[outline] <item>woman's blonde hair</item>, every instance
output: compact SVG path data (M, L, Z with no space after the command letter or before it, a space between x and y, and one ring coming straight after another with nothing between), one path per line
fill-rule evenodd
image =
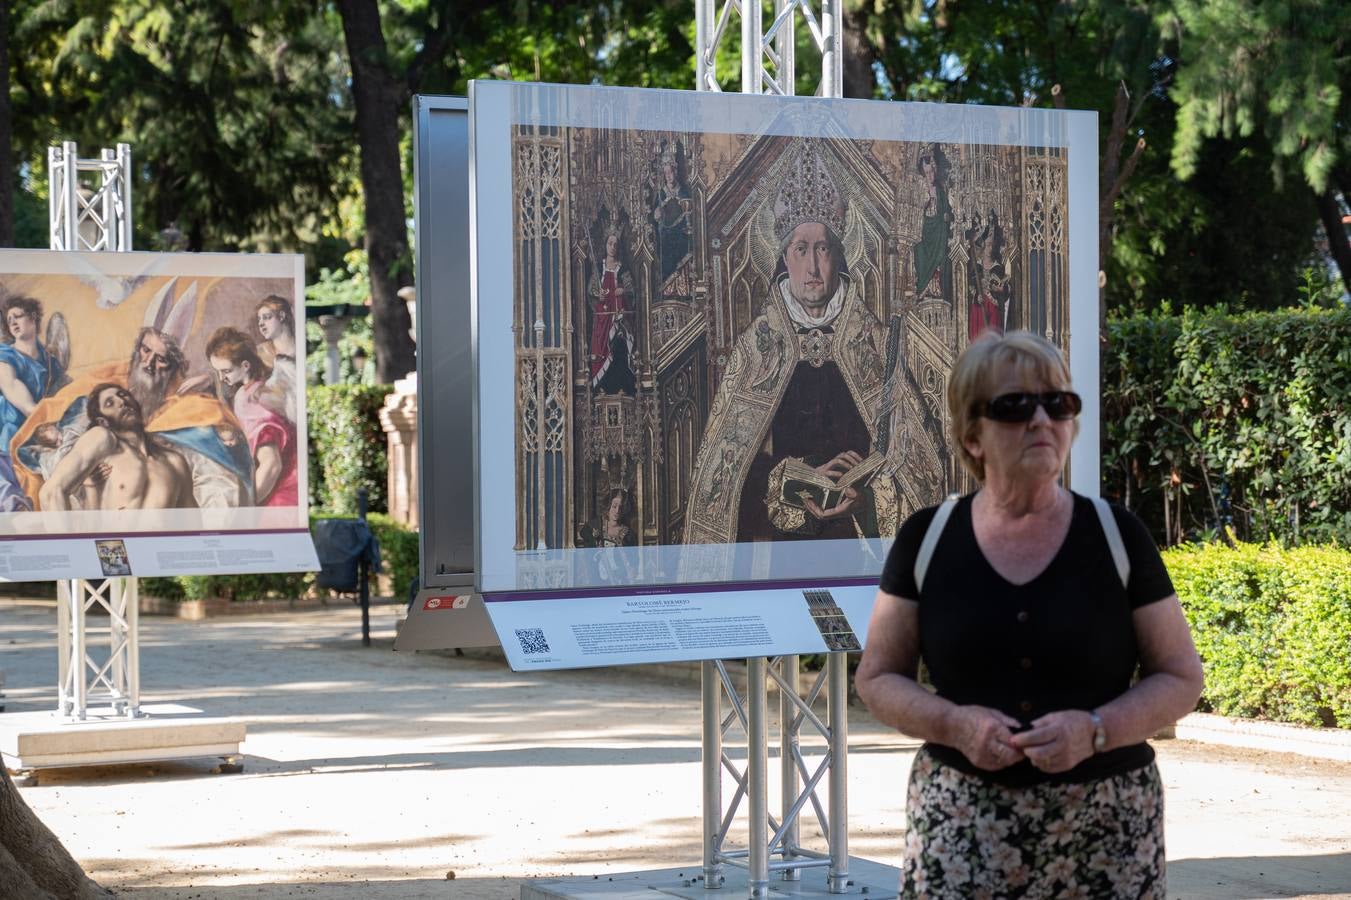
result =
M984 463L969 453L965 444L976 432L980 410L992 398L998 386L995 381L1010 369L1017 378L1030 382L1039 382L1054 389L1068 390L1072 387L1069 368L1061 350L1047 339L1028 331L1015 331L1002 335L988 331L968 345L955 362L948 381L947 399L951 422L950 440L963 465L980 481L984 480Z

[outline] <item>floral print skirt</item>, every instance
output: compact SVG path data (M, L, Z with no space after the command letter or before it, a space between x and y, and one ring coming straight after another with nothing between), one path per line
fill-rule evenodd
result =
M943 764L921 749L913 765L907 795L908 823L900 888L901 900L1001 900L1006 897L1039 900L1118 898L1164 900L1166 880L1162 785L1155 765L1081 784L1045 784L1022 788L1002 787Z

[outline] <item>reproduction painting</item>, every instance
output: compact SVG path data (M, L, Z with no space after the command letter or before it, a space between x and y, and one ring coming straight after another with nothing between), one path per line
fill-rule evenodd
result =
M888 540L907 514L974 485L949 448L945 380L956 354L984 333L1031 328L1070 351L1071 320L1096 323L1091 229L1072 232L1073 201L1095 203L1093 114L796 98L750 98L674 92L479 84L473 97L477 141L485 140L483 98L501 93L490 134L505 139L504 165L477 166L479 226L497 229L485 247L509 246L511 266L478 269L480 342L491 340L488 322L510 338L512 370L480 368L480 379L511 383L511 546L517 555L512 585L620 585L876 575ZM508 486L495 463L492 497ZM509 180L501 194L484 186L498 176ZM485 211L485 195L508 210Z
M0 533L20 538L104 538L94 544L103 574L130 574L125 537L306 529L306 447L303 369L303 273L299 257L76 253L4 250L0 264Z

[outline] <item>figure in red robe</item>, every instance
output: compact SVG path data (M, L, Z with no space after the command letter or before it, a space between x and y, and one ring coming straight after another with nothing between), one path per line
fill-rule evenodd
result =
M634 347L633 330L633 310L634 288L632 277L619 258L619 234L612 231L607 234L605 255L598 272L592 275L589 292L592 311L591 337L589 346L590 380L593 388L598 392L633 395L636 390L636 380L630 361Z

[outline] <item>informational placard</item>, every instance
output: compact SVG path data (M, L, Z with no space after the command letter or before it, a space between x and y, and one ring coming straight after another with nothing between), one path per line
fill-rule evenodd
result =
M758 605L756 586L782 601L785 585L876 582L892 536L906 515L974 485L949 446L945 380L958 353L982 333L1030 329L1065 347L1087 404L1070 471L1079 490L1097 491L1096 116L1082 112L480 82L470 92L472 272L475 299L476 585L498 627L531 617L598 626L622 603L610 593L722 586L720 617ZM650 659L792 652L804 633L776 620L769 644L701 649L675 637L632 654ZM548 642L552 659L592 659L560 637Z
M495 595L487 607L513 670L574 668L705 659L717 659L862 650L877 584L871 580L860 583L807 582L766 587L710 586L703 590L653 590L597 595L592 591L540 600L536 595Z
M319 568L308 530L304 372L303 259L294 255L95 253L0 250L0 536L0 582L102 577L300 571Z

